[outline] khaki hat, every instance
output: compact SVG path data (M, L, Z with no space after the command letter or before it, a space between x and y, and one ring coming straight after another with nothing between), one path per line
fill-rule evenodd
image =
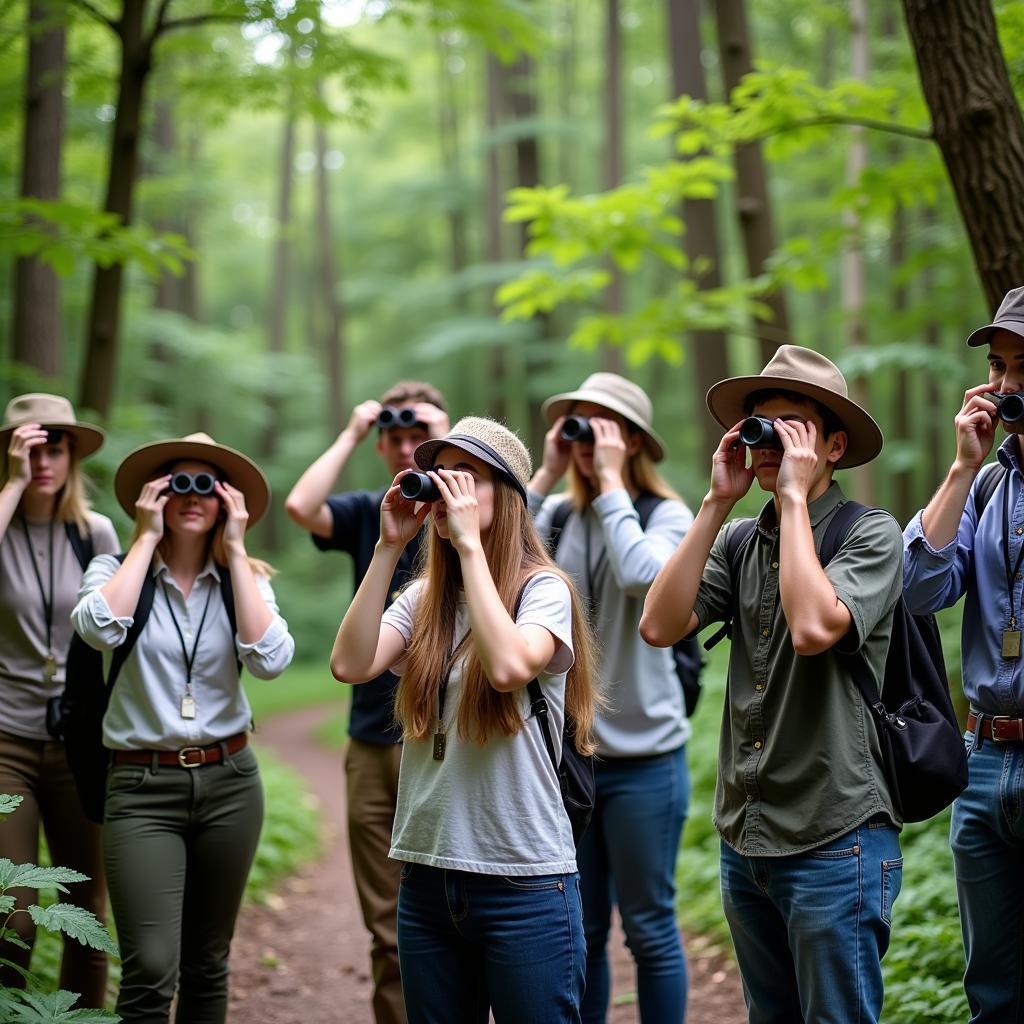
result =
M987 343L993 331L999 329L1008 330L1024 338L1024 286L1020 286L1007 292L997 311L996 315L992 323L973 331L967 340L967 345L973 347L979 346Z
M527 488L532 475L532 462L527 448L515 433L499 422L481 417L464 417L457 422L447 436L426 441L417 446L414 452L414 459L418 467L425 470L432 469L438 452L445 447L455 447L465 451L498 470L519 493L525 503L527 499Z
M869 414L849 398L846 380L837 366L821 354L803 346L781 345L760 375L729 378L710 387L706 397L708 407L715 419L724 427L729 428L747 415L746 400L753 393L763 390L783 390L793 392L814 400L832 411L841 421L848 436L848 446L843 456L836 464L836 468L848 468L869 462L879 454L883 443L881 429Z
M72 403L66 397L45 393L31 393L18 396L10 400L4 412L3 422L0 426L0 445L6 453L14 429L27 423L39 423L43 428L64 430L75 438L75 456L80 459L90 455L101 447L105 439L104 431L93 425L77 421Z
M602 406L622 416L637 427L645 434L650 452L655 461L661 461L665 454L665 445L652 427L653 411L651 399L640 386L617 374L605 372L598 372L590 375L576 391L553 395L542 404L542 411L549 424L554 423L560 415L568 414L576 403L586 402Z
M126 456L116 471L114 483L115 494L120 505L130 517L134 517L136 501L144 484L158 476L161 469L168 464L188 460L208 463L223 471L227 481L244 495L249 518L248 525L252 527L264 514L269 504L271 492L269 484L261 469L249 458L236 450L216 442L206 433L193 433L182 438L152 442L137 448Z

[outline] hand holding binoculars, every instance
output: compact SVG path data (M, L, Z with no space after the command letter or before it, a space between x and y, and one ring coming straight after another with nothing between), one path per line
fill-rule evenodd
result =
M594 433L587 418L580 416L567 416L563 423L560 434L562 440L573 443L594 443Z
M402 496L409 500L429 503L441 499L441 494L436 484L426 473L418 472L410 472L403 477L400 483L400 489Z
M418 423L416 410L412 407L404 407L398 408L390 406L384 406L377 416L376 424L379 428L384 429L399 427L412 427Z
M1017 393L1003 394L999 393L987 392L980 396L996 406L996 416L1005 423L1015 423L1024 418L1024 395Z

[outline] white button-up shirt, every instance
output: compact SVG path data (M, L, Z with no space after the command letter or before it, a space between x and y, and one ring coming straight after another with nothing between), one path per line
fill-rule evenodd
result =
M274 617L261 638L253 644L241 643L232 633L222 597L219 573L227 570L208 560L186 598L160 556L155 556L152 571L157 583L151 613L115 684L103 723L103 744L112 749L172 749L213 743L249 729L251 709L239 679L238 660L257 679L274 679L289 665L294 652L294 642L278 609L270 582L257 574L257 585ZM89 645L104 652L104 676L109 673L113 650L124 642L134 618L115 616L100 591L121 566L115 557L103 554L91 561L83 577L78 602L71 615L74 628ZM194 720L181 716L181 701L186 691L187 669L174 617L190 654L208 596L209 606L193 664L191 690L197 707Z

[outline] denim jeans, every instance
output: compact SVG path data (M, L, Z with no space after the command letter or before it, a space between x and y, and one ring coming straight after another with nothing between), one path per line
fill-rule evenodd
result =
M442 869L406 862L402 867L398 909L398 948L407 1016L410 1024L486 1024L490 1007L496 1024L577 1024L584 982L585 954L577 875L497 876Z
M729 924L742 977L749 1024L874 1024L879 1020L883 998L881 960L889 944L892 909L901 887L902 869L898 831L885 820L872 820L831 842L801 854L777 857L745 857L721 843L721 882L724 911Z
M587 973L582 1015L585 1024L599 1024L605 1020L610 996L610 976L607 948L612 906L617 902L627 943L635 963L639 1016L643 1024L679 1024L684 1020L688 987L687 968L675 914L675 864L689 801L690 785L684 747L659 757L597 760L596 767L597 796L593 818L577 849L587 950Z
M967 961L964 983L973 1024L1019 1024L1024 1021L1024 744L984 740L976 745L973 733L964 735L968 751L969 785L954 803L950 837L956 875L962 932Z

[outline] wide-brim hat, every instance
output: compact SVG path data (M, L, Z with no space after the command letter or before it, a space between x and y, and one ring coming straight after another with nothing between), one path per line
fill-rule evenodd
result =
M967 339L967 345L973 347L979 346L987 343L993 331L999 329L1007 330L1024 338L1024 285L1008 291L997 311L996 315L992 323L979 328L972 332Z
M645 391L637 384L617 374L606 372L597 372L589 376L577 390L552 396L543 403L542 412L550 425L562 415L568 414L576 403L586 402L602 406L622 416L643 432L650 452L655 461L661 461L665 454L665 444L652 427L653 409L651 400Z
M98 427L77 420L72 403L65 397L47 393L31 393L18 396L10 400L5 409L0 434L0 445L5 453L10 443L10 436L17 427L30 423L37 423L46 429L62 430L72 435L75 439L74 453L77 458L84 458L98 450L105 442L105 432Z
M849 468L869 462L880 453L884 436L874 419L861 407L850 399L846 380L836 365L818 352L801 346L781 345L759 375L729 378L710 387L706 397L708 407L715 419L724 427L729 428L749 414L746 403L750 395L761 390L785 390L812 399L832 411L842 423L848 439L846 452L836 464L836 468Z
M423 442L414 450L414 461L421 470L433 469L438 451L446 447L456 447L476 457L501 473L519 493L523 500L527 502L527 488L532 475L532 462L526 446L514 432L499 422L481 417L464 417L455 423L448 435Z
M258 465L241 452L216 442L206 433L193 433L182 438L156 441L138 447L126 456L116 471L114 483L115 494L120 505L131 518L135 516L135 505L144 484L160 475L160 470L168 464L184 461L200 461L213 465L222 471L227 481L244 494L248 518L248 525L252 527L264 514L269 504L271 494L269 482Z

